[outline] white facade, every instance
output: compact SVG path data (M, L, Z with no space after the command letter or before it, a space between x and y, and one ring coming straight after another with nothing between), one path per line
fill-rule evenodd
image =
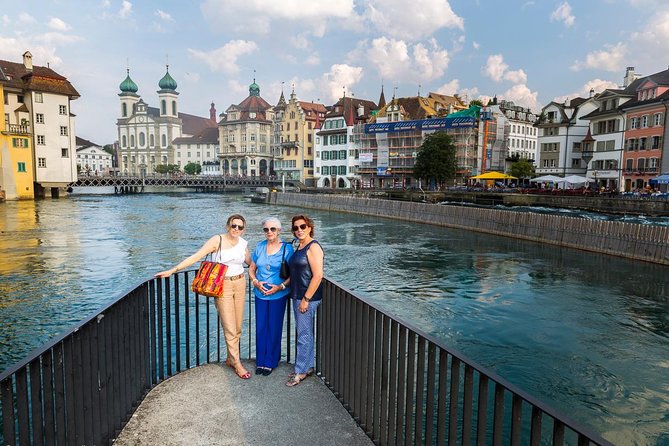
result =
M112 155L104 150L102 147L93 145L77 149L76 157L79 168L80 175L91 175L95 176L104 175L109 175L112 168Z
M314 131L314 148L315 152L314 163L314 175L317 188L351 188L360 186L360 177L357 172L360 164L359 153L361 146L360 141L354 141L354 126L347 126L345 119L341 116L325 119L322 127Z
M190 139L192 138L180 138L173 143L174 151L174 164L179 165L182 170L184 166L190 163L201 164L204 173L206 163L210 163L215 162L218 166L218 157L220 149L217 142L209 143L201 143L193 141L185 142L180 142L181 140ZM217 166L216 171L220 170Z

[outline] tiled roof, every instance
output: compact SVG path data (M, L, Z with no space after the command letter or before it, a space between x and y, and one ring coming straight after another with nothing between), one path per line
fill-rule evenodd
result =
M324 115L328 112L324 104L311 102L299 101L299 105L305 112L310 112L308 111L314 112L310 114L306 113L306 120L311 121L317 121L317 114L320 113Z
M27 70L23 64L2 60L0 60L0 69L4 76L3 83L10 87L23 90L28 90L66 95L72 98L78 98L80 95L77 91L66 78L60 75L50 68L38 66L34 66L32 71Z
M219 134L217 127L207 127L194 136L186 137L181 137L174 139L173 144L185 144L189 143L202 144L218 144L218 140Z
M453 105L458 110L466 107L457 105L461 103L459 99L452 96L442 95L430 92L430 96L426 97L421 96L400 98L394 98L384 107L380 109L376 116L379 117L387 116L387 109L392 104L398 104L401 108L405 116L405 120L417 120L446 115L449 111L449 106Z
M377 109L376 104L372 101L350 97L344 97L334 104L326 114L325 118L341 116L345 118L347 125L353 125L357 121L368 121L372 111ZM358 116L358 109L361 104L363 107L363 112L362 116Z
M208 118L201 117L184 113L178 113L178 118L182 119L182 133L189 135L195 135L204 129L210 127L216 128L217 124ZM155 118L160 118L160 111L158 108L149 106L147 109L147 114Z

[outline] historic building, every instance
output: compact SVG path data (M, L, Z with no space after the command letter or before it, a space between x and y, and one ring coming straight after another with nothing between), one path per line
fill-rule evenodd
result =
M669 101L669 69L660 72L644 77L630 84L625 90L633 96L619 108L625 113L626 126L622 165L622 188L626 191L637 189L642 189L650 185L650 180L659 174L669 170L669 162L666 169L662 170L661 165L662 160L668 158L663 156L663 149L665 145L665 135L667 131L666 121L667 105Z
M179 112L177 84L170 74L168 66L166 73L158 84L158 108L151 107L137 94L138 86L129 76L129 69L126 77L120 85L120 117L117 121L119 148L119 167L121 175L135 175L144 176L154 174L157 166L163 164L177 164L183 167L192 157L192 162L205 161L201 156L186 156L187 150L175 151L174 141L178 138L195 136L207 128L216 128L215 120L196 116ZM216 156L212 153L210 161L216 160ZM197 152L197 148L193 148L193 152ZM179 143L186 144L181 139Z
M361 188L361 179L357 169L360 162L359 153L361 145L361 134L365 124L377 108L376 104L372 101L349 97L343 97L328 110L321 125L315 129L315 139L314 177L317 187L326 188Z
M263 176L272 175L274 171L274 155L272 151L272 141L274 118L274 111L271 105L260 96L260 87L256 84L255 79L249 87L249 96L237 105L231 105L226 111L224 116L218 124L218 130L220 145L220 155L222 170L225 175L254 176Z
M298 180L308 186L314 186L314 130L319 128L325 117L326 109L323 104L311 102L299 101L293 89L287 104L282 95L277 106L281 115L281 119L278 123L280 127L281 160L277 162L276 171L277 176L292 179Z
M584 174L587 167L587 156L592 152L589 131L589 123L584 117L596 109L597 105L591 94L591 98L582 98L578 97L562 103L552 102L542 108L540 116L535 125L538 130L537 142L538 150L536 162L536 175L542 175L550 174L563 176Z
M3 88L4 125L2 134L0 160L2 164L2 175L0 175L0 190L4 190L7 199L18 199L40 197L57 197L65 193L68 184L77 180L75 149L74 117L70 109L71 101L77 99L80 95L67 79L49 68L33 65L31 52L24 52L22 63L0 60L0 82Z
M103 147L82 138L76 137L76 148L77 168L79 175L107 176L113 172L113 156L110 152L105 151Z
M501 124L504 127L506 136L504 140L505 144L503 151L507 158L518 159L523 159L532 161L536 160L537 146L537 129L534 125L538 118L530 109L518 106L512 102L503 100L499 101L495 98L486 108L494 113L503 116Z

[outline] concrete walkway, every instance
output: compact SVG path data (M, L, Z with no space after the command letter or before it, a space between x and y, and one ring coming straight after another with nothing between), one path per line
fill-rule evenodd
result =
M237 377L232 369L218 364L209 364L185 371L163 382L150 391L117 439L115 445L310 445L363 445L368 446L373 444L327 387L316 377L310 377L292 389L284 385L288 375L293 369L292 365L283 363L268 377L253 374L255 370L254 362L244 361L244 365L252 374L251 380L243 380Z

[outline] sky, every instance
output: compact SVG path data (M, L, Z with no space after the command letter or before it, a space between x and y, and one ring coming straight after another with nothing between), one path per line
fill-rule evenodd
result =
M27 0L2 3L0 10L0 59L21 63L24 51L31 51L34 65L49 66L68 79L82 96L72 103L77 135L101 145L117 140L116 119L120 116L119 88L128 68L143 100L156 108L158 84L169 64L170 75L178 82L179 111L208 118L211 101L219 114L248 97L248 88L255 78L263 98L274 105L283 91L287 97L294 90L298 99L332 105L343 95L378 101L382 85L387 99L434 92L487 101L493 95L538 112L551 101L586 96L592 87L597 92L621 85L628 65L645 75L668 69L669 0L331 0L78 0Z

